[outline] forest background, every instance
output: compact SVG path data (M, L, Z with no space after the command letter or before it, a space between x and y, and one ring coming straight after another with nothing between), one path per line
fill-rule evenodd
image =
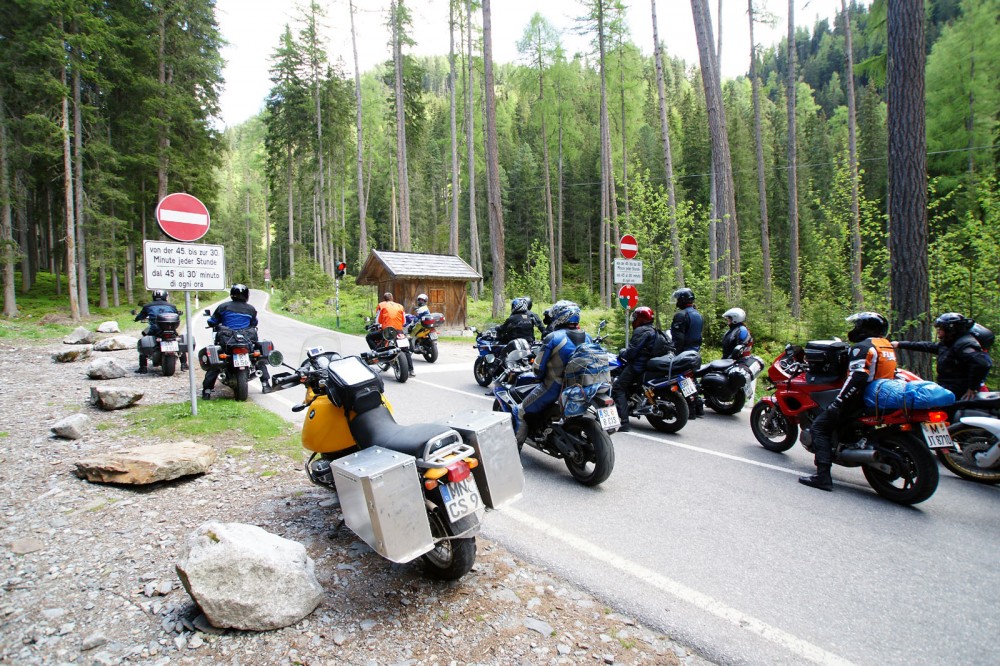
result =
M324 5L303 1L272 52L270 93L262 113L221 133L215 129L221 80L221 43L212 0L13 0L0 7L0 240L3 252L4 316L17 317L17 293L27 294L42 273L52 273L77 319L96 307L142 300L142 240L161 238L152 211L167 192L186 191L204 200L214 217L206 242L225 244L229 279L260 287L267 269L287 308L332 294L336 264L347 263L346 289L371 249L459 254L484 275L469 297L491 301L492 317L501 317L510 297L529 293L540 303L568 297L587 307L610 308L616 302L611 267L620 233L638 237L645 271L639 300L669 318L672 291L681 284L694 289L713 329L721 312L735 304L747 310L756 336L780 340L844 334L843 316L859 308L888 312L901 336L926 337L935 314L955 309L1000 330L1000 195L996 182L1000 115L1000 0L927 0L921 20L925 118L926 187L914 197L927 216L891 214L892 3L843 3L836 19L798 27L790 10L788 39L755 48L747 75L720 81L708 2L691 0L702 55L698 63L643 53L627 32L626 12L651 12L656 37L656 3L581 0L578 30L592 38L593 52L567 55L560 34L539 14L525 25L519 64L491 62L488 2L449 0L451 44L435 57L411 57L409 1L393 0L385 18L392 34L383 65L366 72L346 71L327 57ZM748 30L770 20L761 0L743 0ZM924 295L918 310L901 306L908 291ZM914 228L925 245L893 245ZM903 268L924 263L913 282ZM351 25L338 25L338 35L352 40Z

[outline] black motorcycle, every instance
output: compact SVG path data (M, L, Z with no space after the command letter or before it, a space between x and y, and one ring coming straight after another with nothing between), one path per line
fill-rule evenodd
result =
M699 393L703 398L706 405L716 412L723 415L731 415L740 413L747 401L754 401L755 380L762 370L765 364L762 358L753 355L742 345L737 345L729 357L713 361L702 366L694 372L694 377Z
M637 383L631 387L628 397L628 412L630 417L645 417L656 430L666 433L675 433L681 430L689 420L690 412L687 398L696 394L697 387L690 375L691 371L699 367L701 363L700 353L693 351L687 351L676 355L670 354L650 359L646 365L641 385ZM611 375L616 381L626 366L621 364L620 357L614 357L610 364Z
M198 351L199 364L204 372L215 369L220 371L219 378L225 385L231 388L237 401L246 401L249 393L249 382L251 377L261 378L264 394L269 391L267 367L268 357L274 350L273 342L266 340L258 340L257 328L232 329L223 325L213 327L216 333L215 344L209 345ZM210 310L205 310L205 316L211 316Z
M407 335L393 327L382 328L379 323L369 317L365 317L365 328L369 333L378 332L380 336L373 350L380 351L396 350L394 355L381 354L376 357L366 358L367 362L372 365L377 365L383 373L391 367L395 378L399 383L405 383L409 377L409 361L407 355L409 348L409 341Z
M147 330L158 330L155 335L145 334L138 340L137 349L139 355L145 357L153 367L161 367L163 376L168 377L175 374L178 357L183 355L187 343L183 335L178 334L180 314L171 312L165 312L155 315L155 320ZM133 316L137 312L132 310Z

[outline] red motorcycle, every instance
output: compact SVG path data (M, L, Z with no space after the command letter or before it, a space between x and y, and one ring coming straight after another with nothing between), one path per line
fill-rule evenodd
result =
M947 429L947 412L925 409L867 409L859 417L842 419L833 437L834 463L847 467L861 467L866 480L879 495L896 503L910 505L927 500L936 491L939 476L936 461L930 449L950 449L953 445ZM837 396L846 379L848 344L836 340L811 342L805 348L789 346L774 361L768 371L768 379L775 392L755 403L750 416L751 428L757 441L769 451L784 452L791 448L798 437L806 450L813 453L812 440L809 428L813 421ZM906 371L898 371L898 377L909 381L920 378Z

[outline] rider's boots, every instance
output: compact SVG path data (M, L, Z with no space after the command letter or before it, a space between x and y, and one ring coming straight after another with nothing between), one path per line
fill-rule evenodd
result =
M827 491L832 491L833 487L830 464L817 464L817 472L812 475L804 477L799 477L798 482L804 485Z

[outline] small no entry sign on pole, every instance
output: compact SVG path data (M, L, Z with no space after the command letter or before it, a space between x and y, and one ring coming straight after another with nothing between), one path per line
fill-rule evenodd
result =
M207 208L200 200L193 196L185 193L174 193L166 196L159 203L156 209L156 218L160 227L165 234L178 241L187 242L195 241L203 237L208 231L210 224L210 216Z

